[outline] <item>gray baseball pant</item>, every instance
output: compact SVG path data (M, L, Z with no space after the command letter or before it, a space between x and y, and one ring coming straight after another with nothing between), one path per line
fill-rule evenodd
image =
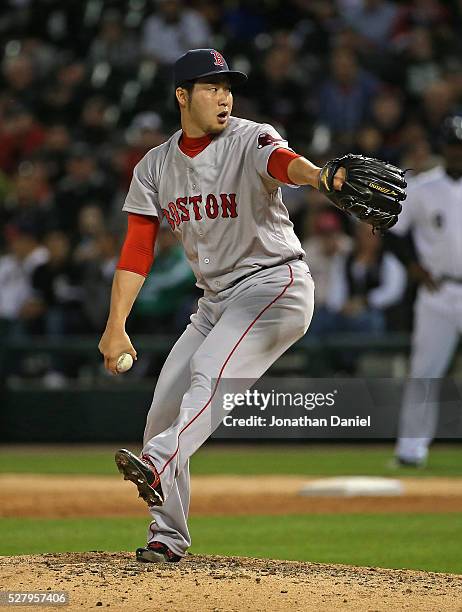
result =
M295 342L305 334L311 321L314 305L314 284L305 261L295 260L288 263L259 271L217 294L207 292L199 301L197 313L191 317L191 322L172 349L162 369L155 390L145 429L143 455L147 455L159 471L163 493L166 499L162 506L149 508L153 518L148 531L148 542L156 541L164 543L176 554L184 555L191 542L187 523L190 495L189 458L202 445L212 432L211 405L216 386L213 382L228 379L246 379L254 382Z

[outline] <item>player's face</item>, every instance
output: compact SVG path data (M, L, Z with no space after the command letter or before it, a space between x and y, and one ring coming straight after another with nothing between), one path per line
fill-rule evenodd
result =
M230 84L228 80L222 80L215 82L205 82L199 81L195 83L192 94L188 106L188 111L190 120L193 125L205 134L219 134L225 129L228 124L232 109L233 103L233 97Z

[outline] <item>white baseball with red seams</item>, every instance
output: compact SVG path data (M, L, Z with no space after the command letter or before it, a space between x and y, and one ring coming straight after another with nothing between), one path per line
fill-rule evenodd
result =
M189 158L177 147L181 132L177 132L165 143L150 151L136 167L124 207L125 211L165 218L182 243L197 280L204 293L188 326L173 348L163 367L157 383L145 430L143 454L148 456L158 470L165 499L163 506L150 509L153 518L147 540L163 542L176 554L183 555L191 543L187 523L189 504L189 458L204 442L218 424L216 416L211 414L212 398L229 379L246 379L253 383L296 341L305 333L311 320L314 304L314 285L299 241L294 232L281 196L281 183L270 176L267 169L268 159L275 148L288 148L287 142L269 125L231 117L228 125L197 157Z
M131 354L127 353L122 353L119 357L116 364L116 369L118 373L124 373L131 369L133 365L133 358Z

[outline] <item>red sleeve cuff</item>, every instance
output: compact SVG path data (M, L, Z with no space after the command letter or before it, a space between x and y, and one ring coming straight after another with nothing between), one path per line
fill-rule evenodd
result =
M301 156L286 148L276 148L271 154L268 161L268 172L272 177L281 182L292 185L295 185L290 179L288 175L288 166L293 159L300 157Z
M117 266L117 269L130 271L145 276L149 274L154 258L154 249L159 226L159 220L152 216L128 213L128 228Z

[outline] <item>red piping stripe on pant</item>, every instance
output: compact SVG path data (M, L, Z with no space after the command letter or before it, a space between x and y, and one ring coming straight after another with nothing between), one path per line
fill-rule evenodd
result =
M159 476L163 473L169 464L175 457L178 453L179 449L179 438L184 431L198 418L211 403L215 394L224 370L234 352L245 337L252 327L265 312L279 299L280 299L294 282L293 272L290 264L285 264L288 266L290 274L290 279L288 283L277 297L274 299L264 308L261 311L249 325L243 333L229 354L220 370L214 389L209 399L203 408L195 415L193 419L186 424L179 433L178 438L178 443L175 451L172 455L166 462L162 469L158 472Z

